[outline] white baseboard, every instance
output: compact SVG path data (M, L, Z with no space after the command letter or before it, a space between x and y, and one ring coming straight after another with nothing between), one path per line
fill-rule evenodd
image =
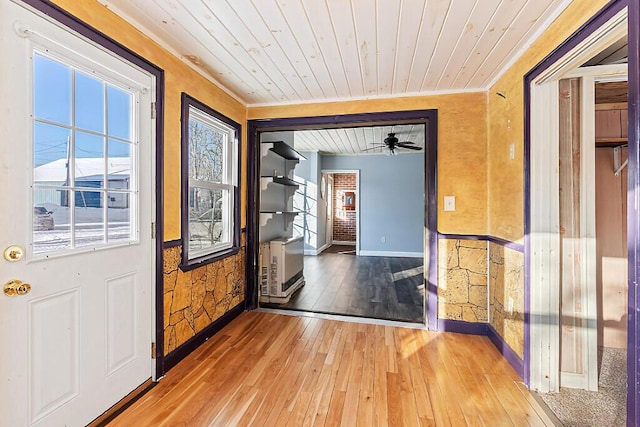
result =
M324 245L318 249L305 249L304 251L304 255L311 256L315 256L319 255L325 250L331 246L330 244L326 244Z
M325 250L331 246L331 244L326 244L324 245L317 250L317 254L319 255L320 254Z
M425 253L421 252L404 252L382 251L370 251L360 250L359 256L367 256L390 257L396 257L419 258L423 258Z
M337 245L342 245L355 246L356 244L356 242L352 241L338 241L334 240L333 242L332 240L332 244Z

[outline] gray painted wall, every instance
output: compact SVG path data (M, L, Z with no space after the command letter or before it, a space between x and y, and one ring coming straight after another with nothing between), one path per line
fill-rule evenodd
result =
M424 227L425 219L424 154L422 152L394 156L378 155L352 156L321 156L321 170L360 170L360 190L358 195L360 199L360 227L359 234L361 255L373 255L378 252L382 255L390 253L414 253L416 256L424 252Z

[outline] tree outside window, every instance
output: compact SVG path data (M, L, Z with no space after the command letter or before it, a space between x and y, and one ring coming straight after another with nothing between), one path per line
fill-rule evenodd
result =
M182 166L187 176L183 176L183 232L183 265L199 264L237 252L239 244L238 159L240 125L221 115L205 105L183 93L183 105Z

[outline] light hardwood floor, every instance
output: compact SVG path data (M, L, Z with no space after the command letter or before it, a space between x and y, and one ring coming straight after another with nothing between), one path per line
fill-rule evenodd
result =
M486 337L344 322L259 312L245 312L175 367L150 391L114 420L109 426L233 426L237 425L278 426L387 426L432 426L532 426L553 425L512 369Z

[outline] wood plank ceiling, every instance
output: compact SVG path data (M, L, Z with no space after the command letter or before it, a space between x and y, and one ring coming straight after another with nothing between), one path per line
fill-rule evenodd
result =
M405 124L401 125L361 127L353 128L311 130L294 131L294 146L297 151L317 151L323 154L390 154L389 150L382 144L384 140L390 132L394 132L400 142L412 142L412 146L424 148L425 144L425 125ZM418 151L400 148L396 148L394 154L424 153L424 151Z
M432 93L486 90L510 64L549 24L571 0L214 0L98 0L104 5L130 22L248 106L320 102L332 100L406 96Z
M518 56L568 4L568 0L227 0L99 0L246 105L255 106L404 96L486 90ZM296 148L305 151L317 151L327 154L359 154L384 140L389 132L395 131L399 139L424 147L424 126L395 125L365 128L295 131ZM389 153L385 148L365 151L370 154ZM397 150L399 154L417 151Z

